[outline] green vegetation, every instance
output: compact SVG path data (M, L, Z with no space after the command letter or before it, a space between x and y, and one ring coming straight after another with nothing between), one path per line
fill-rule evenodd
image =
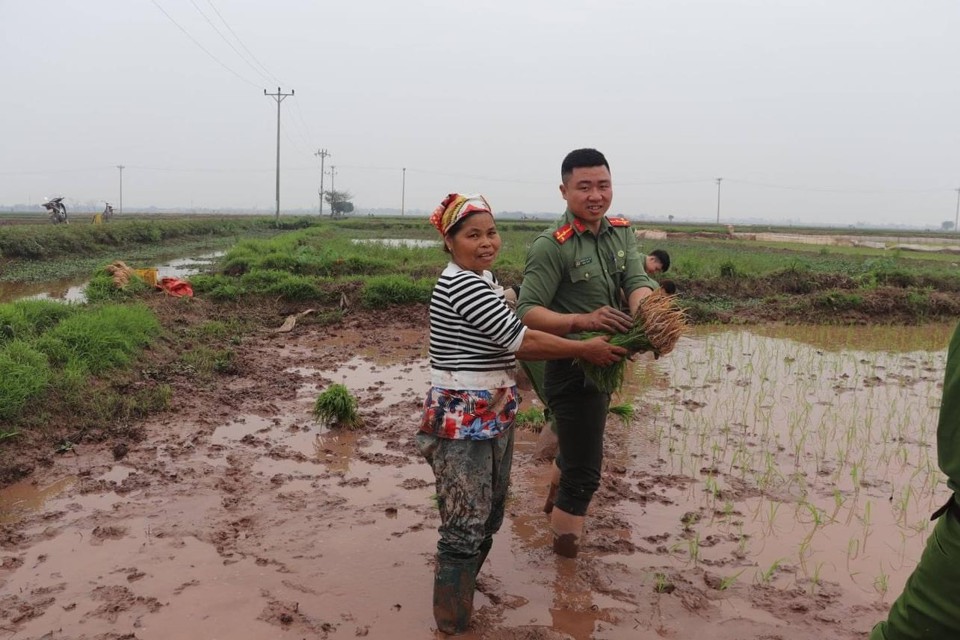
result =
M353 429L360 428L363 424L363 420L357 412L357 400L343 384L333 384L316 398L312 414L316 421L331 426Z
M83 307L38 300L26 300L0 306L0 368L4 373L0 383L0 421L15 424L29 418L25 413L29 405L39 405L54 395L75 403L82 400L90 377L127 366L160 331L159 323L147 308L139 304L111 305Z
M518 429L528 429L539 433L546 423L545 415L542 409L535 407L530 407L526 409L517 411L514 424Z
M130 264L153 264L167 258L189 252L213 251L233 245L241 237L274 235L280 231L308 227L314 219L304 218L281 220L281 230L277 228L272 218L232 216L212 218L206 217L171 219L144 219L115 221L105 225L70 224L66 225L30 224L4 226L0 238L0 281L33 282L85 275L114 260L123 260Z
M633 405L624 403L624 404L611 405L607 411L611 414L617 416L626 422L628 422L634 417L635 410Z
M176 377L207 386L240 368L236 348L248 332L310 307L315 312L298 319L298 325L331 325L360 310L427 304L436 278L449 260L434 229L422 218L282 218L279 232L272 217L116 220L108 225L5 225L0 233L0 280L43 280L79 273L95 273L86 290L88 302L82 306L30 299L0 307L0 453L9 442L22 440L29 427L53 423L65 415L76 428L120 429L122 422L168 406ZM642 240L642 251L664 246L672 255L669 277L680 287L677 300L691 324L788 322L849 324L939 322L960 317L960 275L952 255L863 248L762 242L695 233L687 233L656 241ZM139 266L171 251L200 249L230 248L212 271L189 278L199 301L165 301L162 322L147 309L159 300L154 290L135 278L121 290L99 269L116 259ZM495 270L504 286L521 282L526 249L549 221L500 221L502 248ZM518 425L543 426L536 409L518 416ZM193 318L188 311L198 305L210 305Z

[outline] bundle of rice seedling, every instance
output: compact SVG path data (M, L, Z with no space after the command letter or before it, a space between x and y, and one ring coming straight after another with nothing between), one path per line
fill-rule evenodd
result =
M675 304L675 296L667 294L662 289L658 289L641 301L630 330L625 333L611 335L609 343L629 349L630 354L651 351L659 358L670 353L687 327L686 313ZM581 360L580 365L588 378L592 380L601 390L611 393L618 391L623 384L627 361L625 359L604 368ZM602 334L591 333L582 335L582 339L588 339Z
M316 398L315 404L312 413L317 422L326 424L332 427L341 427L349 429L356 429L363 426L363 421L357 411L357 400L343 384L333 384Z

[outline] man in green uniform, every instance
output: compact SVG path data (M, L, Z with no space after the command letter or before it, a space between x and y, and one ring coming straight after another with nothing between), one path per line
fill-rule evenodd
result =
M642 298L659 285L644 272L644 263L626 219L605 217L612 201L612 182L607 159L596 149L578 149L568 154L562 163L560 192L568 208L554 228L538 236L529 248L517 308L518 317L529 327L563 336L575 336L581 332L598 331L614 333L627 331ZM611 397L591 383L573 360L547 361L544 372L543 393L556 422L559 450L556 462L559 475L551 517L555 552L565 557L576 557L587 509L600 481L604 427ZM629 314L620 309L621 290L627 299Z
M545 361L526 360L517 362L530 384L524 390L533 390L544 406L544 415L548 426L541 431L535 452L536 459L553 459L557 452L556 424L545 398L543 387ZM655 278L670 269L670 257L668 252L662 249L655 249L643 257L644 271L650 276ZM551 512L559 478L559 471L555 469L555 475L548 490L548 495L544 510L547 514ZM505 290L505 296L508 306L515 310L521 287L518 283ZM665 280L658 284L668 294L676 294L677 288L673 281ZM621 308L625 302L621 295Z
M960 324L954 331L948 350L937 436L939 466L948 478L948 486L953 492L948 503L932 515L936 524L918 565L907 581L902 593L892 606L887 619L873 627L869 640L943 640L960 638L960 505L958 493L960 489Z

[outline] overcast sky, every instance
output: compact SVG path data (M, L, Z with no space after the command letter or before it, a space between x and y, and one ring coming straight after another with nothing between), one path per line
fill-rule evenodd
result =
M123 207L275 207L276 101L263 92L296 92L281 103L281 209L317 206L321 148L329 150L336 188L351 191L357 209L400 207L405 184L405 209L431 210L448 191L483 192L497 211L560 212L559 165L566 152L577 147L596 146L610 161L615 187L613 212L634 216L673 214L677 220L713 220L717 214L717 178L721 176L721 218L765 218L773 221L934 225L954 218L960 181L960 3L956 0L472 0L311 0L88 0L0 0L0 204L37 203L56 194L75 202L118 202L122 164Z

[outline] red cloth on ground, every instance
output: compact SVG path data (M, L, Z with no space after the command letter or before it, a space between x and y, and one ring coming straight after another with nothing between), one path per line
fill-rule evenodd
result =
M164 277L159 279L157 286L169 295L177 297L193 297L193 290L189 283L183 280L171 277Z

